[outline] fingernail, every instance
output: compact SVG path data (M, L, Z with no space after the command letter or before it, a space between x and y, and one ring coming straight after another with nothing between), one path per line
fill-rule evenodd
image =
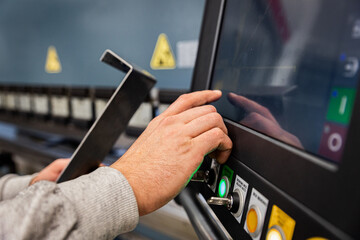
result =
M218 94L222 94L223 93L219 90L212 90Z

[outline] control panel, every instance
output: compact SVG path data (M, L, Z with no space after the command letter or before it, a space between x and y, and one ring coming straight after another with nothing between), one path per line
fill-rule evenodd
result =
M328 231L331 224L327 222L315 213L268 182L259 175L248 168L239 161L235 161L230 158L226 164L220 165L213 159L206 159L200 169L194 176L192 180L203 183L201 191L211 208L229 233L235 239L270 240L283 240L300 239L309 240L340 239L341 233L337 232L334 227L334 232Z

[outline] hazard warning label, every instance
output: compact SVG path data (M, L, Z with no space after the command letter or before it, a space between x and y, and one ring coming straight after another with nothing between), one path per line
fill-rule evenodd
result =
M174 55L170 45L167 36L163 33L159 35L159 36L154 50L150 64L151 68L154 69L158 70L163 69L173 69L176 67L176 63Z
M61 63L59 58L55 47L53 46L49 46L47 53L47 56L45 66L45 71L48 73L60 73L62 70Z

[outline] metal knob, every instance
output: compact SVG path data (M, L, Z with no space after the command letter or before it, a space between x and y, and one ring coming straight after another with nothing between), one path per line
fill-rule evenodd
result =
M232 208L233 202L233 198L230 194L227 198L216 197L212 197L209 199L207 201L208 204L211 205L225 206L230 210Z
M208 184L211 185L215 182L216 176L215 170L213 169L209 169L211 170L205 170L207 171L200 170L195 173L192 178L191 181L198 182L203 182Z
M225 198L217 197L212 197L206 201L210 205L215 205L228 207L226 208L233 213L237 214L238 210L243 208L243 201L239 194L239 191L232 192L234 193L227 195L229 196Z
M200 182L205 182L205 184L208 180L209 175L209 171L204 171L200 170L196 172L193 176L191 180L191 181Z

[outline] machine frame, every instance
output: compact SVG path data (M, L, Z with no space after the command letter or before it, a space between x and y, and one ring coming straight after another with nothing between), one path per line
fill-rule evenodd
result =
M227 164L234 166L242 165L243 169L255 175L281 195L284 196L298 206L305 213L313 218L339 238L346 239L350 236L359 238L360 220L360 176L359 172L360 166L360 149L358 144L360 137L360 86L358 85L353 111L342 159L339 164L330 163L317 156L298 149L239 124L227 119L224 119L234 146L231 156ZM224 12L225 10L226 0L208 0L205 11L200 39L197 59L194 72L191 90L195 91L209 89L213 71ZM207 193L203 193L205 197L210 194L206 189ZM231 232L231 228L226 229Z

